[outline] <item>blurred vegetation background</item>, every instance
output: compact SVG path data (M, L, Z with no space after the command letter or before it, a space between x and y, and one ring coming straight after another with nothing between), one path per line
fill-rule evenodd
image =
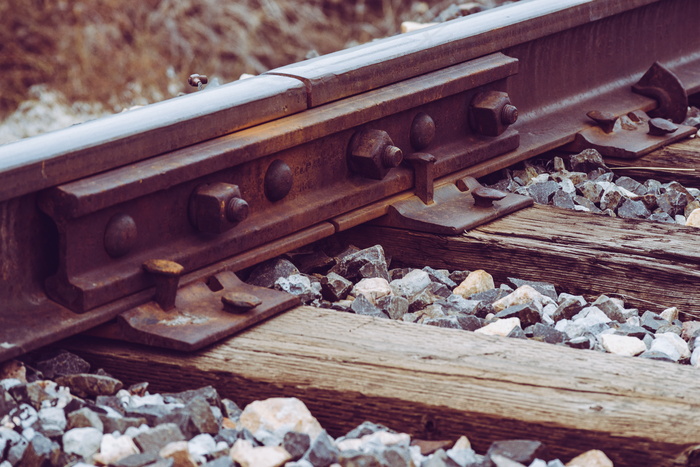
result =
M302 60L310 54L323 54L397 33L403 20L431 22L443 13L441 20L451 19L443 14L445 10L458 4L455 0L417 1L395 0L314 0L308 1L264 0L1 0L0 5L0 120L19 109L13 117L17 126L28 120L62 120L65 107L71 113L94 116L162 100L193 89L186 84L191 73L205 74L223 83L238 79L242 73L258 74L270 69ZM479 0L480 4L490 7L505 0ZM56 127L65 126L72 122L56 122Z

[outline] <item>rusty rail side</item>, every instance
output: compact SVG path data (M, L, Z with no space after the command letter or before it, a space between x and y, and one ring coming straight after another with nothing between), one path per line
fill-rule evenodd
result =
M652 110L659 104L650 97L632 93L630 88L653 62L660 62L677 75L686 94L700 90L700 42L693 19L700 16L700 3L692 0L566 0L524 2L275 70L265 75L0 147L0 275L0 294L5 306L0 315L0 361L104 322L151 297L154 281L140 267L148 258L176 259L186 266L185 282L263 259L267 252L317 239L386 213L387 200L410 196L415 186L440 185L468 175L480 176L573 140L577 132L593 126L584 113L596 109L620 115L633 110ZM200 220L191 197L204 184L243 194L252 213L246 222ZM485 91L501 97L506 91L521 113L518 122L488 135L470 123L470 104ZM398 159L376 169L358 168L352 141L365 130L383 130L390 147L404 149L407 164ZM425 145L412 134L428 131L414 125L420 115L430 116L436 129Z

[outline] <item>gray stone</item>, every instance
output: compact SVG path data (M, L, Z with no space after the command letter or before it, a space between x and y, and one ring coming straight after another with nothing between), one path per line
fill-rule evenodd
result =
M441 298L435 295L428 289L425 289L410 298L408 312L415 312L423 309L432 304Z
M516 289L524 285L528 285L530 286L540 293L551 298L556 301L557 299L557 295L556 290L554 285L550 283L538 281L532 281L509 277L508 280Z
M380 277L389 280L387 261L383 249L380 244L375 246L355 252L344 257L339 260L338 264L332 268L330 272L335 272L344 277L352 281L356 281L363 278Z
M521 327L519 326L515 326L506 336L506 337L513 338L526 339L527 337L525 333Z
M39 429L42 433L49 437L57 437L63 434L67 425L67 421L65 413L63 409L58 407L43 407L37 414L39 419L38 423Z
M564 319L570 319L577 314L582 310L584 306L579 299L575 297L567 297L561 300L557 308L552 315L552 320L557 321Z
M453 294L452 290L445 285L441 283L435 282L431 282L431 283L426 290L427 290L431 293L437 297L441 299L445 299L449 297Z
M144 404L144 405L132 407L127 407L125 410L125 416L133 418L142 418L146 419L149 426L154 426L159 423L162 423L165 417L171 414L176 409L172 405L158 404Z
M574 209L575 207L574 201L572 195L566 192L562 189L558 189L552 197L552 202L553 206L565 209Z
M436 303L442 306L445 313L449 315L454 314L471 314L483 317L488 313L492 311L492 309L481 301L477 300L468 300L457 294L452 294L445 299L438 300Z
M57 384L68 387L72 394L82 397L93 397L105 395L109 396L113 395L123 387L123 383L117 379L107 376L92 374L82 373L80 374L72 374L59 377L55 380Z
M278 278L274 285L274 288L291 294L297 296L304 304L308 304L315 300L322 298L321 289L322 291L322 286L319 280L303 274L294 274L290 276Z
M202 467L234 467L235 463L228 455L224 455L202 465ZM289 465L288 463L284 465Z
M114 467L139 467L150 466L158 460L159 456L157 451L151 451L149 452L139 453L130 455L119 460L112 464L110 464Z
M128 428L141 426L148 423L146 418L142 417L121 417L117 418L101 414L98 415L103 425L102 431L105 433L115 433L113 432L125 433Z
M25 403L30 405L37 410L42 407L44 401L56 401L60 396L57 391L58 387L54 382L46 381L37 381L24 384L17 384L9 388L8 391L17 403Z
M658 331L661 326L668 324L667 321L656 314L650 311L645 311L642 315L640 319L640 323L642 327L654 333Z
M75 410L68 414L68 424L67 429L78 428L89 426L96 428L102 432L104 429L104 425L100 419L100 416L93 411L86 407L81 408L83 409Z
M536 323L532 328L532 336L534 340L539 340L547 343L554 344L561 343L565 341L567 337L565 333L559 331L550 326L540 323Z
M636 201L628 199L624 199L617 209L617 213L620 218L633 219L644 219L648 218L651 214L645 205L642 201Z
M614 173L608 169L598 168L588 173L589 179L594 181L598 183L601 182L611 182L614 178Z
M20 464L24 467L42 467L50 465L50 461L53 457L55 459L60 451L60 445L40 433L36 433L29 442L24 453Z
M183 391L178 393L163 393L162 396L167 403L178 402L186 404L198 397L204 398L209 405L215 407L222 407L222 401L215 387L209 385L196 389Z
M532 440L504 440L502 441L496 441L492 443L487 452L486 457L491 459L495 455L499 455L527 466L537 458L548 458L546 447L541 442Z
M616 330L616 334L627 336L636 337L640 339L643 339L645 335L649 335L649 331L643 327L630 324L626 323L623 323L618 326Z
M686 194L675 189L671 189L656 196L659 208L670 216L673 217L684 214L685 208L688 203L688 199Z
M125 405L121 398L114 396L99 396L95 398L95 403L98 408L106 410L113 410L122 415L126 414L125 413Z
M463 282L468 276L470 272L471 271L465 270L455 270L457 271L452 271L449 275L450 278L454 283L459 284Z
M327 467L337 461L339 452L334 443L334 441L324 429L313 441L310 447L302 459L309 461L314 467Z
M675 223L675 219L665 212L661 211L662 212L655 212L651 214L648 218L648 220L659 222L670 223Z
M222 414L223 416L232 420L237 421L240 417L241 412L242 414L242 409L233 401L229 399L225 398L221 400Z
M431 283L430 277L428 273L422 270L414 269L402 278L401 279L393 280L390 284L395 294L402 296L410 300L414 296L426 289Z
M173 423L165 423L152 428L135 436L134 441L137 446L143 452L153 452L158 453L163 447L172 442L180 441L184 441L185 437L179 427Z
M601 210L605 211L609 209L613 211L616 211L623 201L623 197L621 193L617 190L608 190L603 193L601 198L600 205Z
M604 161L600 153L594 149L586 149L583 151L569 157L569 167L571 171L585 172L587 173L597 169L602 169L608 172L609 170Z
M351 310L355 313L359 315L373 316L379 318L389 318L381 309L369 302L369 301L364 295L360 295L356 297L351 306Z
M88 362L76 355L67 351L60 351L59 353L47 359L39 361L35 364L36 368L43 373L46 378L51 379L60 376L90 372L90 365Z
M587 180L576 186L578 192L582 198L586 200L594 206L600 202L603 192L602 187L598 184L589 180ZM584 201L577 198L575 198L579 204L586 205Z
M263 287L272 288L274 287L276 281L280 278L285 277L285 278L295 274L299 274L299 270L289 260L282 258L276 258L265 262L256 267L251 273L246 283Z
M587 336L578 336L565 341L565 344L570 347L580 349L592 349L595 343Z
M393 319L398 320L402 318L404 314L408 312L409 307L409 303L407 299L403 297L395 295L388 295L377 299L376 306Z
M293 431L288 431L284 436L282 445L288 453L292 456L292 460L299 460L309 448L311 444L311 440L309 435L305 433L301 433Z
M647 188L642 184L631 178L627 176L621 176L614 182L619 186L623 187L629 191L641 196L647 193Z
M12 410L16 408L18 405L17 403L8 391L4 388L0 386L0 420Z
M497 288L474 294L469 297L469 300L480 301L484 304L489 305L498 300L510 294L514 290L510 289L510 290L501 286L501 288Z
M387 464L381 459L377 453L369 452L363 452L358 450L348 449L349 450L340 451L338 455L338 464L343 467L385 467Z
M545 205L549 203L553 196L560 188L559 184L554 181L550 180L542 183L534 183L527 188L528 193L533 199L536 203Z
M345 298L353 287L353 283L336 273L331 272L327 275L320 278L322 297L333 302L341 300Z
M469 331L474 331L484 326L484 320L474 315L457 315L458 321L462 329Z
M654 179L648 179L642 184L646 187L647 193L658 194L660 194L662 189L662 183Z
M442 317L434 318L429 318L423 321L423 324L428 325L445 328L462 329L458 316L454 315Z
M427 272L432 282L440 283L449 288L452 289L457 286L457 283L451 279L448 271L444 270L437 270L432 268L428 266L423 267L423 271Z
M414 465L409 451L407 447L395 445L385 446L383 451L378 456L384 460L384 465L394 467L410 467Z
M0 452L3 454L1 459L9 461L11 465L17 465L22 458L29 444L27 440L15 431L5 427L0 427Z
M369 421L365 421L344 435L343 438L348 439L358 439L364 436L372 434L381 431L388 431L393 433L393 431L388 429L386 426Z
M647 350L647 351L639 355L640 358L644 358L661 361L676 362L668 354L659 351Z
M621 323L624 323L629 316L625 311L625 309L614 300L605 295L601 295L591 304L604 312L607 317L614 321Z
M205 398L201 396L197 396L188 402L185 408L190 414L190 432L194 434L195 436L201 434L216 434L219 430L219 425L209 404Z

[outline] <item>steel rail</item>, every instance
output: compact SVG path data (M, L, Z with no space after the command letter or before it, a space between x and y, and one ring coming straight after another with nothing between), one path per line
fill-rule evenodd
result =
M155 281L141 266L150 258L176 260L186 268L181 284L193 283L224 270L238 270L291 246L306 243L387 213L389 204L417 193L428 205L434 191L468 175L481 176L550 149L574 142L579 134L596 126L585 114L595 109L618 115L664 107L662 101L630 91L655 61L671 71L685 96L700 90L700 36L695 33L700 2L689 0L530 0L273 70L263 75L0 147L0 232L2 257L0 295L6 306L0 313L0 361L107 321L151 299ZM474 117L473 103L485 94L508 98L519 109L518 123L496 121L494 134ZM376 166L375 154L363 155L364 130L385 130L382 149L397 147L403 149L405 163ZM207 214L206 197L228 196L237 189L235 199L245 199L251 211L247 220L240 209L221 218ZM431 117L433 129L415 126L419 114ZM214 195L198 192L204 184L224 191ZM415 134L430 136L425 144L415 141Z

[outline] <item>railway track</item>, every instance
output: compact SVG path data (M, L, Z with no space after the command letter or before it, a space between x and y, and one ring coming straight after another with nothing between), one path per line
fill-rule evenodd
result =
M700 89L700 38L695 32L700 5L690 0L567 0L528 1L273 70L260 76L0 147L0 222L3 280L0 284L0 360L6 360L111 321L111 332L126 340L196 353L187 354L93 341L81 350L119 375L128 361L131 375L158 373L164 386L177 385L181 368L188 368L194 381L235 386L232 392L242 399L285 392L309 398L309 406L341 428L350 420L336 420L344 409L354 411L354 417L377 415L387 424L424 427L432 437L475 430L477 443L496 437L536 433L574 448L605 447L619 465L662 465L700 442L692 415L700 402L692 392L698 378L692 368L670 368L659 362L630 362L611 355L588 355L528 342L502 342L435 329L416 331L411 327L297 307L296 297L243 284L233 273L285 252L339 233L361 242L369 233L390 245L395 258L435 248L436 264L444 264L455 249L468 252L460 262L494 257L493 269L505 276L509 259L540 258L539 264L551 264L545 223L536 255L514 229L501 243L478 235L534 212L530 199L513 195L494 202L475 179L553 149L594 147L614 159L635 159L697 131L682 125L689 102ZM691 271L698 263L692 252L669 259L670 247L660 244L639 255L624 236L631 224L610 220L610 250L653 273L656 262L677 261ZM627 271L607 266L605 254L584 268L574 260L567 267L596 275L589 288L612 283L630 293L640 288ZM262 303L243 315L223 311L222 297L234 292L257 295ZM611 119L635 112L638 123L633 131L605 128ZM674 298L683 295L672 272L656 284ZM292 310L216 347L210 345L286 310ZM388 372L402 384L403 396L381 384ZM328 359L319 371L299 372L306 361ZM427 376L436 384L431 398L418 389ZM560 225L591 222L585 215L571 214ZM460 233L489 223L466 241ZM395 421L398 406L407 407L412 413ZM172 326L172 316L185 317L186 325ZM693 285L694 273L685 271L682 282ZM660 425L640 428L641 416ZM672 388L657 384L662 377L675 382ZM378 218L383 225L367 228L362 225ZM676 234L690 244L694 235L683 232ZM540 409L546 399L559 411ZM342 407L327 402L344 399Z

